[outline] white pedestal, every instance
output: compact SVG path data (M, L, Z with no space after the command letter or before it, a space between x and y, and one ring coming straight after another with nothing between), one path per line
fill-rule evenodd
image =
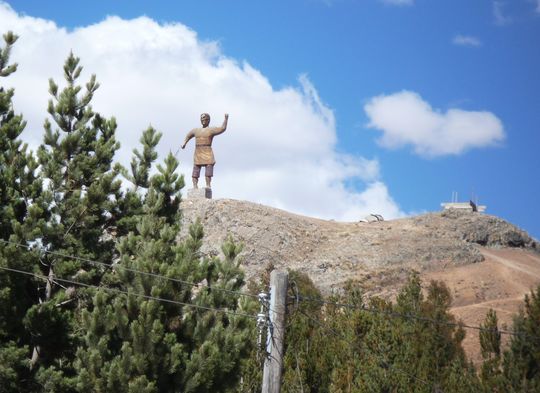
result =
M189 189L187 193L187 198L190 199L212 199L212 192L211 188L203 187L196 189Z

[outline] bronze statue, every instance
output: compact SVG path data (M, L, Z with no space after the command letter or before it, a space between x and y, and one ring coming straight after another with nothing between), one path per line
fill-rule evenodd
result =
M211 145L212 143L213 137L222 133L227 129L228 114L225 114L224 121L221 127L209 127L210 119L210 115L207 113L203 113L200 118L202 126L202 128L196 128L192 130L186 135L185 140L181 148L184 149L187 143L191 138L195 137L196 145L194 155L194 163L192 177L194 190L198 188L198 180L200 175L201 167L205 167L206 187L211 189L211 179L213 175L213 168L215 164L215 160Z

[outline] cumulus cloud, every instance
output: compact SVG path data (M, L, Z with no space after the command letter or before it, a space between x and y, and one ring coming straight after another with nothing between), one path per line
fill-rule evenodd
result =
M114 115L118 121L118 137L122 145L118 159L124 164L128 163L142 131L150 123L164 134L158 148L161 158L171 150L175 154L188 130L199 126L199 114L206 111L212 115L212 125L222 124L224 112L230 114L228 131L214 140L214 148L217 161L213 185L214 197L243 199L266 204L307 215L340 220L356 220L369 213L378 212L390 218L403 215L380 179L379 161L338 153L336 149L337 135L333 111L325 105L307 76L300 76L298 86L275 89L263 74L246 62L227 57L216 42L206 42L198 38L196 32L179 23L160 24L147 17L126 20L112 16L98 23L69 30L60 27L51 21L18 14L7 3L0 3L0 25L3 31L12 30L21 36L12 53L12 60L20 63L18 72L1 82L16 88L15 103L16 110L23 113L28 122L25 137L34 149L41 141L48 98L48 77L62 84L62 64L71 50L80 57L84 70L81 80L85 82L95 72L101 85L95 96L93 108L106 116ZM189 186L194 145L192 140L187 148L177 154ZM353 179L360 180L365 189L347 187Z
M414 0L379 0L386 4L393 5L403 6L406 5L412 5L414 4Z
M482 45L481 41L477 38L472 36L458 35L457 35L452 39L453 44L461 46L474 47L478 47Z
M505 136L502 122L492 113L483 111L467 111L459 109L450 109L445 112L433 109L429 103L424 100L416 93L409 91L403 91L395 94L378 96L369 100L364 109L370 121L369 127L380 130L383 134L379 141L380 145L387 148L397 148L410 145L418 155L429 157L460 154L470 149L495 145L503 141Z

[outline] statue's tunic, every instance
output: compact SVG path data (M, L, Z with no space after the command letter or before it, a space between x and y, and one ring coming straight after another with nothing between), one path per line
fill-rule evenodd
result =
M196 141L196 145L194 155L194 165L212 165L216 163L214 156L213 151L211 147L213 138L219 131L219 129L215 127L208 127L204 128L197 128L192 131Z

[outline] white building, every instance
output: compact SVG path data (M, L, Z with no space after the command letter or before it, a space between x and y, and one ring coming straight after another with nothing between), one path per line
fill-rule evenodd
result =
M440 203L444 210L455 209L464 211L477 212L483 213L486 209L486 205L479 205L471 200L472 201L466 202L458 202L458 196L457 192L453 192L452 197L452 202Z

